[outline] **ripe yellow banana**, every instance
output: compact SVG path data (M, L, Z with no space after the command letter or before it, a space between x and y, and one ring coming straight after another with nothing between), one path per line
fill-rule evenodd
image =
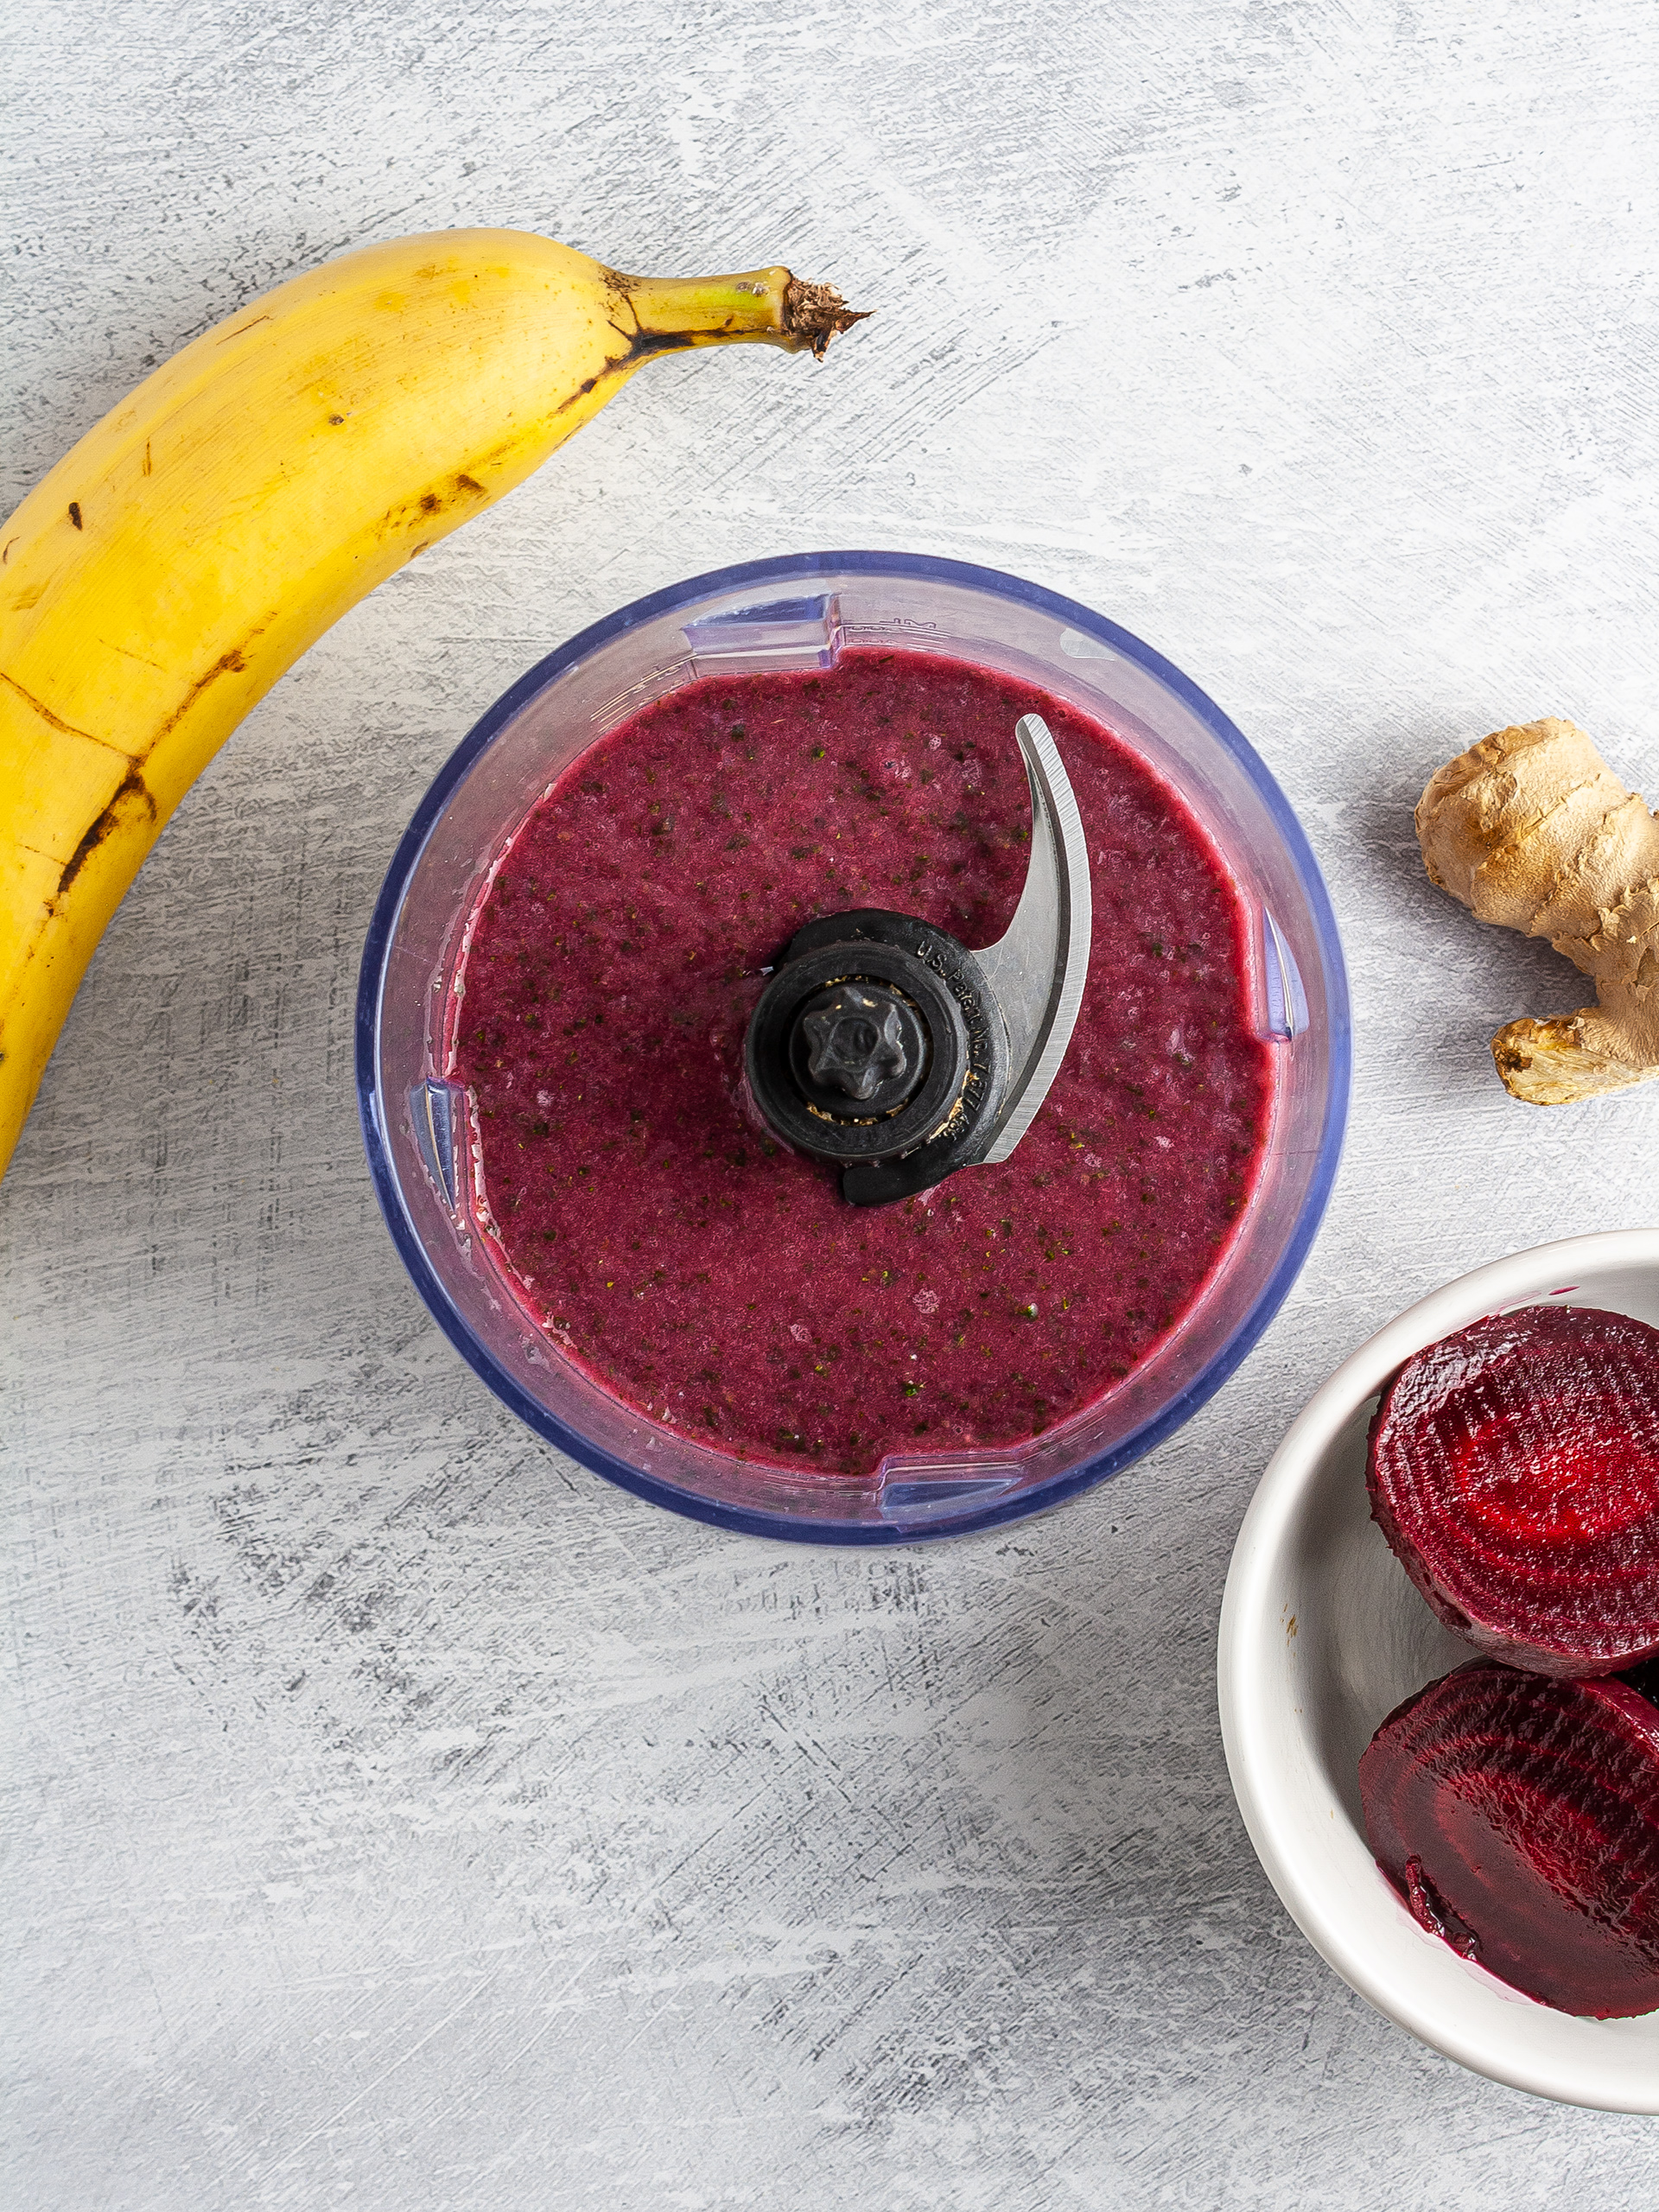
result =
M182 795L246 712L302 652L372 587L518 484L656 353L750 340L817 352L855 320L835 293L775 268L706 279L636 279L531 233L474 230L418 236L356 252L279 287L189 344L90 431L0 528L0 1170L3 1173L74 992L110 917Z

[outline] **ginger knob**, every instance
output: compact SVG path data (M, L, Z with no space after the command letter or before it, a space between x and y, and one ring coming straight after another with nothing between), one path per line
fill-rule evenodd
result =
M1659 1077L1659 819L1606 767L1586 734L1566 720L1548 717L1491 734L1435 772L1415 810L1415 825L1429 877L1481 918L1546 938L1595 982L1598 1001L1567 1016L1511 1020L1491 1039L1497 1071L1513 1096L1540 1104L1565 1103Z

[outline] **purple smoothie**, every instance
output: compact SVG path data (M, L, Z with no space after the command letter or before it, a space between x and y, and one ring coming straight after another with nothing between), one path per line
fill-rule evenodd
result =
M1212 845L1181 798L1112 734L1035 686L935 654L852 648L830 671L706 678L645 709L587 750L516 832L475 921L449 1043L450 1071L476 1103L476 1206L526 1310L587 1373L626 1404L741 1458L845 1474L873 1471L885 1454L1016 1445L1107 1395L1176 1327L1217 1264L1254 1187L1273 1101L1273 1058L1255 1031L1243 908ZM1006 930L1025 878L1031 809L1014 725L1027 711L1048 721L1076 790L1093 870L1094 933L1087 993L1065 1060L1032 1128L1007 1162L964 1170L921 1196L887 1208L849 1207L832 1170L787 1152L745 1107L743 1039L768 966L805 920L864 906L899 909L982 947Z

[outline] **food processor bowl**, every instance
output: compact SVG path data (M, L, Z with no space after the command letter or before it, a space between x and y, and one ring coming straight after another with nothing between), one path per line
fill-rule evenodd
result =
M1100 614L1033 584L975 565L893 552L819 552L748 563L683 582L608 616L540 661L483 715L423 798L386 875L365 944L355 1025L359 1112L376 1192L397 1249L434 1317L467 1363L512 1410L549 1442L635 1494L695 1518L748 1533L817 1541L890 1545L990 1527L1050 1507L1122 1470L1169 1434L1222 1387L1281 1304L1317 1231L1336 1170L1347 1109L1351 1052L1347 984L1334 918L1317 865L1294 815L1256 754L1218 708L1160 656ZM831 1475L765 1464L700 1442L623 1404L583 1372L531 1319L474 1206L470 1099L445 1073L445 1015L493 871L513 835L574 759L618 723L678 688L711 675L830 666L844 646L886 645L946 655L1034 683L1108 728L1182 795L1223 859L1247 916L1252 1001L1276 1062L1273 1105L1254 1192L1217 1264L1174 1330L1108 1395L1020 1446L890 1454L867 1477Z

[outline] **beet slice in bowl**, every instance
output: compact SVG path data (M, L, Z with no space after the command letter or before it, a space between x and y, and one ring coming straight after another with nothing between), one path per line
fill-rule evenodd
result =
M1609 1675L1659 1652L1659 1332L1630 1315L1554 1305L1488 1317L1415 1354L1385 1389L1370 1430L1367 1478L1373 1516L1425 1599L1447 1625L1488 1655L1552 1675Z
M1488 1660L1473 1660L1408 1700L1384 1720L1359 1762L1364 1827L1378 1864L1422 1926L1507 1983L1560 2012L1598 2018L1632 2017L1659 2008L1659 1710L1624 1682L1534 1676Z

